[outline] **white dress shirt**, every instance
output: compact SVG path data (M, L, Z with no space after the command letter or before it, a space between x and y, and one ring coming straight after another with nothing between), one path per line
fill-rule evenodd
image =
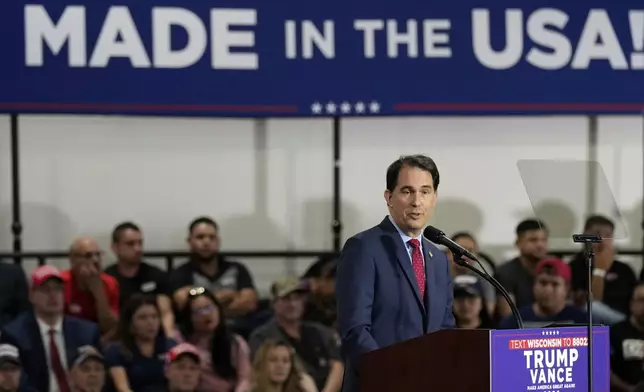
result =
M64 369L67 370L68 368L62 325L62 318L59 319L53 327L49 325L37 318L37 322L39 327L48 366L49 380L49 392L59 392L60 390L56 377L52 369L50 347L50 337L49 332L52 328L55 331L54 338L60 357L60 359Z

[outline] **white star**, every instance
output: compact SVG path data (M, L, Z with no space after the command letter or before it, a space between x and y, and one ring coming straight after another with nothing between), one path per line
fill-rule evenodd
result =
M355 111L359 114L360 114L364 113L366 108L365 109L365 104L362 102L357 102L355 105Z
M337 108L336 104L332 102L328 102L330 103L327 103L326 108L327 113L332 114L333 114L336 112L336 108Z
M322 105L318 102L316 102L311 105L311 111L315 114L320 114L322 111Z
M378 113L380 110L380 105L378 102L374 101L373 101L369 104L369 108L370 112L374 113Z
M346 101L341 104L341 112L345 114L347 114L351 112L351 105L347 102Z

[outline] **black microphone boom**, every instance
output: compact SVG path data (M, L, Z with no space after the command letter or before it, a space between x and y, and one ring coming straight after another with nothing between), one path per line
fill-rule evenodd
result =
M464 256L480 265L480 261L470 252L446 236L444 232L432 226L427 226L424 232L424 237L433 243L443 245L449 249L453 253L455 262L473 272L491 284L504 298L508 304L515 319L518 329L524 329L523 321L516 306L505 288L493 277L486 272L484 268L478 269L463 259Z
M432 226L428 226L424 232L424 236L431 241L437 244L444 245L456 255L464 256L474 261L476 258L473 254L451 239L445 235L445 233L438 229Z

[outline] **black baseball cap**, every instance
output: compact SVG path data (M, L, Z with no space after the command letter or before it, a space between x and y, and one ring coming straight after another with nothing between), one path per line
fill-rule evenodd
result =
M483 297L483 286L481 281L478 277L471 275L459 275L453 278L454 284L454 297Z

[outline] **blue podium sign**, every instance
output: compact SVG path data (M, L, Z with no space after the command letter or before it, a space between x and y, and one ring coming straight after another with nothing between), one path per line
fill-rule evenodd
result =
M644 109L644 7L641 0L558 2L542 0L463 0L456 2L340 0L308 1L202 0L94 0L33 2L10 0L0 4L0 32L3 55L0 64L0 112L116 113L227 116L363 116L374 115L572 113L642 113Z
M554 392L573 391L588 392L588 348L587 329L583 327L556 328L513 330L495 330L490 332L491 374L491 392L516 392L531 391ZM610 348L608 327L593 327L593 384L595 392L610 392Z

